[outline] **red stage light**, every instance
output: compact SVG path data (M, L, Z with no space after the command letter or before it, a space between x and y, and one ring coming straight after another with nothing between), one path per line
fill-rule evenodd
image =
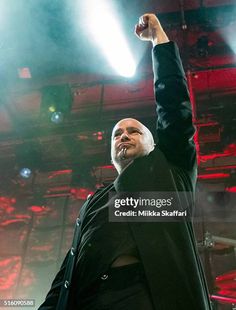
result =
M45 206L34 206L36 205L29 207L29 211L30 210L35 213L40 214L38 213L42 213L46 211L47 211Z
M229 187L225 189L225 191L235 193L236 191L236 186L232 186L234 187Z
M72 188L70 191L74 198L77 199L86 200L89 196L93 194L94 192L93 193L90 189L86 188Z
M100 131L93 133L93 136L96 137L97 140L99 141L103 140L103 136L104 132Z
M114 170L114 166L112 165L103 165L105 166L100 166L97 168L102 169L110 169Z
M48 179L54 178L55 177L59 175L69 174L73 172L72 171L71 169L67 169L65 170L61 170L52 172L48 177Z
M208 174L202 175L198 175L198 179L215 179L222 178L226 178L230 177L230 174L228 173L215 173L213 174Z

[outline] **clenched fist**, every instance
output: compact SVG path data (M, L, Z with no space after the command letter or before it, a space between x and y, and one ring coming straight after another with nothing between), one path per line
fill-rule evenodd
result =
M153 45L169 42L169 40L160 23L158 19L155 14L146 14L142 15L139 19L139 23L135 25L135 33L138 37L141 40L146 41L150 41L154 44Z

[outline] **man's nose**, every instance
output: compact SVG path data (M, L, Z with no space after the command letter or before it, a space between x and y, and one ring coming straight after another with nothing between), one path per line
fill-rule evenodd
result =
M123 132L121 136L121 140L122 142L130 140L129 134L127 132Z

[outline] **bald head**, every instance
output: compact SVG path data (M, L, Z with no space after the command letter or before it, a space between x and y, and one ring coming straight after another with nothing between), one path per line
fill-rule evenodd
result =
M112 132L111 143L111 156L115 167L119 173L132 161L136 158L144 156L149 154L154 148L154 140L152 135L150 131L147 127L137 120L132 118L126 118L118 122L114 127Z

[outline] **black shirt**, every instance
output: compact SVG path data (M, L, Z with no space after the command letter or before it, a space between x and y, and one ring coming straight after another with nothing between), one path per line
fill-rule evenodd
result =
M124 222L113 222L109 221L109 216L108 212L109 208L109 203L112 203L111 194L106 191L99 201L92 205L92 207L86 209L84 216L84 222L82 230L82 236L79 248L77 267L78 273L75 277L75 283L83 283L83 286L78 285L78 292L84 290L100 277L108 267L107 262L110 262L110 266L119 256L127 254L138 257L138 252L128 223Z

